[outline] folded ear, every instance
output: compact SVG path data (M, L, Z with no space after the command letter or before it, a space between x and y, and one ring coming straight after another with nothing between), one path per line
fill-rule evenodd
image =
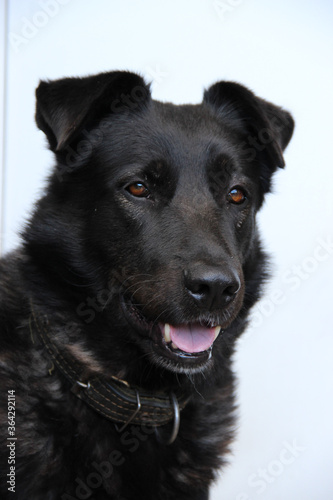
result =
M149 87L139 75L128 72L109 72L83 78L69 78L48 82L41 81L36 91L37 102L36 113L36 121L38 126L47 136L51 149L55 152L60 152L74 140L75 140L83 129L90 129L107 114L116 113L137 109L150 99Z
M277 167L284 167L283 151L291 139L294 127L293 117L286 111L279 107L256 96L247 88L239 84L231 82L218 82L209 88L204 94L204 102L212 106L220 118L235 128L240 128L244 134L245 140L252 152L252 160L257 159L263 168L261 178L263 183L264 191L268 191L270 186L270 177Z

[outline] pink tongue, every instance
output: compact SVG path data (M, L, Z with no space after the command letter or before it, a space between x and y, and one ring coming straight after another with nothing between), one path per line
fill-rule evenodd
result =
M213 344L215 336L215 328L210 328L202 326L198 324L191 324L189 325L170 326L170 336L173 343L181 350L188 353L195 353L204 351L208 349Z

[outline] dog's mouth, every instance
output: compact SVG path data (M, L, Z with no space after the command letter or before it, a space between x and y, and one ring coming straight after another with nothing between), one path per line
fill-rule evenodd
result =
M195 354L206 351L211 348L213 344L220 332L221 328L220 326L213 327L205 326L199 323L192 323L188 324L174 326L167 324L159 324L162 334L162 336L167 346L172 349L180 351L187 354Z
M130 325L142 336L150 341L150 346L154 358L158 357L157 361L176 371L182 371L188 368L192 369L205 365L210 359L212 354L213 344L221 332L221 326L217 325L212 325L207 322L192 322L181 324L175 324L163 323L147 319L143 314L138 306L134 305L132 301L123 297L122 302L122 308L125 316Z

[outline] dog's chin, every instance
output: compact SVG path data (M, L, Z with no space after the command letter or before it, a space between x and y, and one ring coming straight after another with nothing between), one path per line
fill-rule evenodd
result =
M213 363L214 343L218 337L228 325L212 324L211 320L190 321L179 325L174 325L166 323L161 323L151 320L144 316L140 309L128 298L122 297L121 301L122 309L124 315L131 328L137 335L136 339L141 347L149 357L152 363L168 370L178 373L183 373L192 374L209 370Z

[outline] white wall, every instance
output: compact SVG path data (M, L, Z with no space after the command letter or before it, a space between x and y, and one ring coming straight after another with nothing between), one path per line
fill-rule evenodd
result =
M40 79L79 75L115 69L128 69L140 72L153 82L154 98L177 102L200 102L204 87L220 79L236 80L250 87L259 95L289 109L295 115L296 131L286 155L287 168L276 175L275 194L269 196L260 218L266 246L274 256L274 277L254 314L254 324L240 341L234 367L238 375L239 429L230 463L212 493L212 499L243 500L331 500L333 496L332 462L333 453L332 292L333 267L332 136L333 96L332 53L333 3L329 0L304 0L269 2L262 0L147 0L122 2L113 0L11 0L9 4L6 131L5 172L4 224L1 229L4 249L9 250L17 244L17 232L43 185L43 181L53 162L43 135L34 125L34 90Z
M5 141L4 139L6 115L5 114L6 76L6 56L8 52L7 41L7 29L6 22L7 20L6 3L2 2L0 5L0 38L1 42L0 55L0 70L3 77L0 81L0 108L1 112L0 125L0 193L0 253L1 255L2 237L1 231L3 224L3 219L4 215L3 210L3 193L5 185L4 180L4 172L5 154L4 145Z

